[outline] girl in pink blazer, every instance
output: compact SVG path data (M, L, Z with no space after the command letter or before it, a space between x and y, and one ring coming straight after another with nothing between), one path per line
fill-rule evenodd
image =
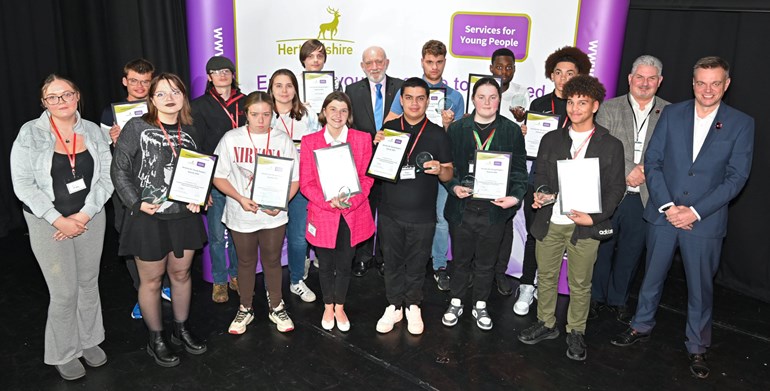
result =
M334 327L335 321L339 330L345 332L349 330L350 324L344 309L346 295L350 280L351 269L350 265L355 254L355 246L372 236L374 231L374 223L369 206L368 195L374 180L365 175L372 153L372 139L368 133L348 128L352 124L351 103L347 95L341 92L332 92L324 101L318 121L325 126L321 131L304 136L301 143L300 164L300 191L309 200L306 237L309 243L315 246L320 268L319 277L325 308L321 323L324 330L330 330ZM319 179L313 151L342 143L349 144L355 163L362 192L351 196L344 204L336 197L326 202Z

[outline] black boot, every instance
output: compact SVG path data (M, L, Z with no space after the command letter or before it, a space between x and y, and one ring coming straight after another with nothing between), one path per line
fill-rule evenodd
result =
M186 351L191 354L198 355L205 353L207 349L207 346L192 334L187 327L186 322L180 322L174 321L174 325L171 342L177 345L183 344Z
M174 354L168 347L163 339L161 331L150 331L149 341L147 347L148 354L154 358L157 364L163 367L174 367L180 364L179 357Z

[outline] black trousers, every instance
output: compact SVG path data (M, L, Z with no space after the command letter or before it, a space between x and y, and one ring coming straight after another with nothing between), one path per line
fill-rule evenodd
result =
M528 188L524 198L522 208L524 207L525 223L527 234L524 250L524 255L522 269L522 275L520 279L520 284L534 285L534 282L537 270L537 263L535 255L536 239L529 233L537 211L531 207L534 200L533 194L535 190L532 183L528 183Z
M327 248L316 247L315 251L319 261L319 280L323 297L324 304L345 304L345 300L351 277L351 261L355 254L355 248L350 245L350 229L342 216L340 216L340 220L335 248L331 249Z
M376 232L373 236L357 245L355 249L355 256L353 262L364 262L368 263L373 259L375 260L375 264L382 264L384 258L383 257L381 241L379 232ZM373 218L377 218L377 212L380 202L381 194L380 186L375 180L375 184L372 188L369 198L369 204ZM375 237L377 242L375 247Z
M385 279L386 296L389 303L398 307L404 303L407 307L411 305L420 305L423 298L422 290L425 278L426 265L430 259L433 238L436 226L435 222L423 223L414 223L404 222L388 216L380 215L377 226L385 262Z

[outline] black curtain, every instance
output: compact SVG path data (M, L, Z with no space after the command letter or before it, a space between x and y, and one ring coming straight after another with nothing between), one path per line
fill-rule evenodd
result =
M618 83L618 94L628 93L627 75L635 58L642 54L652 54L663 61L663 83L659 91L660 96L672 102L678 102L692 98L692 67L697 59L709 55L720 55L731 64L731 84L725 96L726 103L752 116L756 121L753 165L750 177L742 193L731 203L729 211L728 234L724 244L717 282L748 295L770 302L770 239L761 225L770 220L770 208L766 207L764 196L770 189L766 176L770 166L768 157L770 116L766 94L770 85L766 66L770 63L770 53L765 49L764 40L770 38L770 6L763 1L739 1L664 2L657 0L632 0L629 15Z
M43 79L50 73L58 73L73 79L81 90L81 115L98 124L103 108L109 103L126 99L126 92L121 83L123 65L134 58L143 57L153 62L157 70L177 73L188 83L189 77L184 0L123 0L119 1L99 0L29 0L25 1L0 2L0 83L3 93L0 97L0 202L0 236L4 236L11 229L23 226L20 202L16 199L11 186L9 160L11 147L20 127L27 121L38 117L42 111L39 88Z

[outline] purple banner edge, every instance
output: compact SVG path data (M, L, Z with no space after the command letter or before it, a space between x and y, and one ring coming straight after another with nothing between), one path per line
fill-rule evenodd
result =
M591 74L599 79L606 88L608 98L616 95L618 77L620 69L625 31L630 0L582 0L580 6L580 12L576 37L576 46L588 54L593 64Z
M234 24L234 2L229 2L213 0L186 0L188 47L190 70L190 97L196 97L204 93L207 80L205 72L205 66L208 59L215 55L223 55L236 63L236 58ZM221 33L215 33L218 28Z

